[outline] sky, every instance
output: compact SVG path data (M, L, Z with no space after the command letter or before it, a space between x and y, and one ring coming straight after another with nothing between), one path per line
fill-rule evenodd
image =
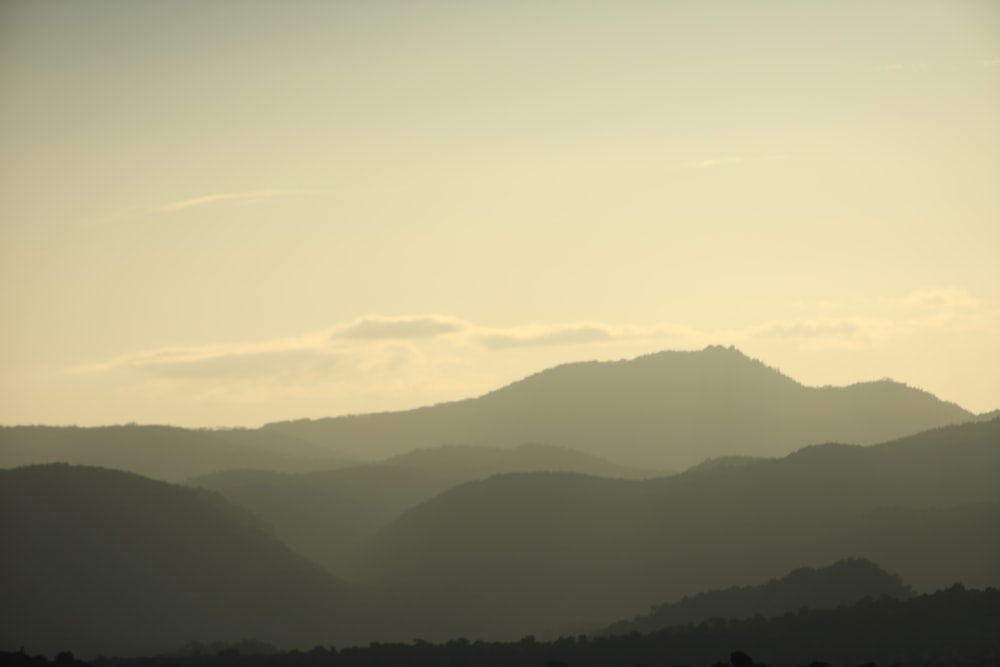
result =
M890 377L981 413L1000 404L1000 3L955 0L773 1L287 1L5 0L0 12L0 423L236 425L407 408L474 396L560 363L729 344L809 386L842 385Z

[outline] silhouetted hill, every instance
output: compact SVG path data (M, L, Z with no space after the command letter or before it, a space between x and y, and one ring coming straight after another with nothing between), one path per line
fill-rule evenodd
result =
M480 397L408 411L275 423L264 429L339 448L361 458L375 458L443 444L462 444L507 447L530 441L565 446L634 465L679 469L712 457L735 454L759 456L783 455L806 444L828 442L867 444L889 440L937 426L968 421L975 415L923 391L887 380L841 387L808 388L731 348L710 347L698 352L662 352L627 361L574 363L552 368Z
M919 590L931 590L957 580L975 586L1000 585L1000 483L1000 420L942 428L873 447L830 445L808 447L782 459L689 472L667 478L638 481L604 479L565 473L509 474L458 486L400 516L369 542L358 566L361 576L426 609L399 621L402 635L442 638L452 635L503 637L576 631L604 618L631 616L657 602L712 589L766 580L801 566L820 566L843 558L864 557L879 563ZM436 604L446 595L463 606Z
M670 471L620 466L600 457L571 449L567 447L533 443L528 443L510 449L504 448L464 445L449 445L412 451L385 459L384 465L414 468L431 468L460 470L468 480L500 473L515 472L560 471L575 472L597 476L631 479L649 478L669 475Z
M118 471L55 464L0 471L0 633L0 648L52 653L69 649L80 655L149 653L175 649L196 639L232 641L254 638L288 646L344 639L359 607L347 586L263 532L247 513L208 491L180 487Z
M674 627L652 633L601 637L571 636L544 643L530 636L503 643L454 638L441 644L409 640L405 643L381 642L362 647L315 647L310 650L279 654L262 654L228 650L212 658L205 655L169 656L132 660L102 659L101 667L297 667L383 667L391 664L412 667L440 667L447 664L468 667L584 667L620 667L624 665L730 665L734 667L776 665L877 665L903 667L961 667L995 665L1000 651L1000 590L968 590L955 585L949 589L903 601L888 598L864 600L852 606L823 611L803 610L766 620L760 616L738 621L714 620L698 625Z
M501 449L465 446L450 446L411 452L376 464L294 475L259 471L228 471L190 479L191 484L214 490L258 515L275 530L276 535L295 550L334 571L341 571L351 550L362 540L401 512L440 493L457 484L487 477L498 473L556 470L625 478L652 477L652 472L622 467L601 459L560 447L532 444L509 449Z
M913 596L913 591L896 576L888 573L872 562L862 559L845 559L823 568L799 568L782 577L757 586L734 587L700 593L673 603L658 605L649 614L613 624L600 633L607 634L649 633L673 626L696 625L714 618L738 619L756 616L772 617L805 609L828 609L852 605L866 597L877 599L886 596L902 601Z
M335 457L328 448L305 442L289 435L245 429L200 430L148 425L121 425L89 428L77 427L24 426L0 427L0 467L9 468L26 465L61 462L112 468L169 481L181 481L190 477L233 468L251 468L290 471L299 471L338 467L347 463L344 459Z
M710 458L703 461L687 469L688 472L693 471L702 471L720 467L733 466L739 466L757 462L763 459L761 457L733 455L731 456L725 456Z

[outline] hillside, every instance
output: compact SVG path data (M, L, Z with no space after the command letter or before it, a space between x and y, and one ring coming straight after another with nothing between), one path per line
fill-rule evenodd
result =
M415 451L374 464L301 474L286 474L261 471L230 471L203 476L190 480L190 484L213 490L260 516L286 544L332 571L340 571L347 566L349 555L359 542L397 515L457 484L508 472L565 471L620 478L652 477L652 472L622 467L601 459L565 448L542 445L525 445L511 449L454 446Z
M360 609L353 592L343 583L297 555L265 533L249 515L214 494L159 482L122 472L57 464L0 471L0 572L0 648L51 653L68 649L85 656L101 653L120 655L143 654L173 650L196 639L230 641L252 638L285 646L347 639Z
M898 577L891 575L870 561L855 558L843 560L822 568L799 568L782 577L757 586L732 587L724 590L707 591L675 602L656 606L649 614L613 624L599 634L606 635L624 635L632 632L649 633L673 626L696 625L714 618L735 619L749 618L758 615L768 618L805 609L820 610L852 605L865 598L877 599L885 596L904 601L914 594Z
M179 481L198 475L235 468L299 471L338 467L348 462L331 454L329 449L287 435L247 429L200 430L148 425L122 425L90 428L76 427L24 426L0 427L0 469L28 465L61 462L118 469L157 479Z
M430 468L460 470L463 477L470 479L510 472L567 471L597 476L630 479L650 478L669 475L671 471L620 466L603 458L564 447L545 444L529 443L510 448L505 448L463 445L447 445L433 448L419 449L391 457L383 461L383 465L411 468Z
M804 445L827 442L874 444L938 426L972 420L974 415L925 392L889 381L866 382L844 387L806 387L734 349L713 346L697 352L662 352L626 361L573 363L552 368L480 397L407 411L268 424L264 429L337 449L360 458L380 458L413 449L453 444L508 447L531 441L564 446L632 465L680 470L708 458L730 455L782 456Z
M954 586L903 601L890 598L865 599L853 605L827 610L800 610L769 619L756 617L740 620L717 619L694 626L673 627L650 633L595 637L569 636L543 642L530 635L510 642L473 641L462 636L437 644L418 639L404 642L380 642L361 647L339 647L317 646L308 651L253 653L254 646L219 647L218 653L161 656L141 659L104 659L96 663L103 667L260 667L275 665L286 667L314 667L321 664L342 667L377 667L403 665L410 667L440 667L445 664L472 667L568 666L617 667L624 665L732 665L736 667L758 665L893 665L904 667L994 665L1000 649L1000 590L972 590ZM14 665L40 667L41 663L16 654L0 654L0 659L11 659Z
M969 586L1000 585L1000 537L995 530L1000 521L1000 420L943 428L873 447L829 445L808 447L785 458L690 472L666 478L641 481L603 479L567 473L510 474L458 486L399 517L369 542L357 568L365 579L409 600L440 600L444 594L465 603L460 612L436 603L402 621L400 632L433 638L460 631L468 636L515 637L531 632L537 634L574 632L611 617L630 617L656 603L709 590L770 579L800 566L820 566L843 558L862 557L879 563L919 590L933 590L959 580Z

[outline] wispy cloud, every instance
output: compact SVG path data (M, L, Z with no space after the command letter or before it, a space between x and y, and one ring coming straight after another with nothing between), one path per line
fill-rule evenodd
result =
M743 158L734 156L730 157L713 158L689 163L689 167L700 168L709 168L737 164L743 162Z
M334 339L363 340L395 340L424 339L467 330L472 326L468 323L457 318L441 316L395 317L367 316L337 328L329 335Z
M915 292L900 300L905 305L937 310L971 309L977 307L980 302L964 291L956 289L933 289Z
M624 338L622 331L600 324L579 324L550 327L525 327L508 330L479 330L474 335L474 340L487 348L497 349L502 348L559 345L600 342L608 342Z
M983 59L976 61L976 64L981 66L988 67L996 67L1000 66L1000 57L996 57L989 59Z
M337 355L337 350L332 346L324 345L321 337L315 334L308 334L299 337L252 343L225 343L196 346L172 346L131 353L103 363L81 366L71 370L82 372L104 372L120 370L134 370L156 376L179 378L202 378L275 374L286 375L297 374L295 369L328 369Z
M475 368L522 362L529 357L571 359L585 350L584 354L649 352L658 349L694 349L710 344L780 344L806 350L872 348L898 337L934 328L967 326L967 317L957 317L958 311L940 308L964 308L971 317L976 301L959 290L934 290L905 297L904 304L921 307L918 316L893 318L851 317L770 321L728 330L710 330L679 324L636 326L591 322L493 327L446 315L389 316L369 315L324 330L273 340L165 347L135 352L104 362L73 368L76 373L104 374L116 373L176 383L194 388L243 386L303 392L312 387L323 393L336 386L343 394L363 390L376 395L380 387L397 386L457 389L455 379L477 374ZM266 396L266 390L250 392Z
M253 378L294 379L312 375L329 375L347 367L355 368L365 364L380 365L389 352L398 360L401 354L418 356L432 343L440 349L464 350L464 354L514 348L667 340L684 343L701 340L703 334L684 326L626 327L595 323L579 323L548 325L535 324L512 327L482 326L456 317L437 315L391 317L373 315L359 318L324 331L314 332L295 337L250 343L223 343L198 346L174 346L134 352L106 362L76 367L72 371L90 373L129 371L162 378L184 379L240 377Z
M793 340L811 349L822 348L858 348L871 345L875 340L884 338L893 332L895 326L890 320L871 318L834 318L814 320L811 319L770 323L752 329L750 335L755 338L771 338Z
M280 198L318 194L327 192L322 190L294 189L263 189L254 191L221 193L210 194L176 201L160 206L157 211L168 213L224 202L237 203L252 203Z
M687 163L688 168L701 169L709 169L719 167L724 167L743 164L759 164L787 159L788 156L783 153L772 153L770 154L760 154L749 156L728 156L718 157L694 161Z

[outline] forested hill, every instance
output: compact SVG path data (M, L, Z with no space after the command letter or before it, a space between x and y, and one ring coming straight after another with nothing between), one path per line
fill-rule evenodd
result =
M383 642L361 647L318 645L310 650L282 653L245 643L192 655L173 655L143 659L104 659L91 664L103 667L364 667L403 665L410 667L438 667L445 665L468 667L619 667L623 665L729 665L733 667L877 665L903 667L959 667L995 665L1000 649L1000 590L968 590L958 586L902 602L888 598L863 600L856 605L821 611L803 610L767 620L759 617L737 621L719 619L697 625L673 627L658 632L594 638L571 636L545 643L530 636L507 643L475 641L463 637L436 644L419 640L402 643ZM0 656L17 667L29 667L26 656L8 653ZM44 663L34 662L30 667L44 667ZM246 646L257 652L239 651Z
M760 615L767 618L805 609L829 609L853 604L867 597L877 599L885 596L904 601L913 596L913 592L899 577L890 574L871 561L854 558L842 560L822 568L799 568L782 577L757 586L734 587L723 590L708 591L671 603L659 605L647 615L613 624L601 633L609 635L635 632L648 633L673 626L696 625L714 618L739 619Z

